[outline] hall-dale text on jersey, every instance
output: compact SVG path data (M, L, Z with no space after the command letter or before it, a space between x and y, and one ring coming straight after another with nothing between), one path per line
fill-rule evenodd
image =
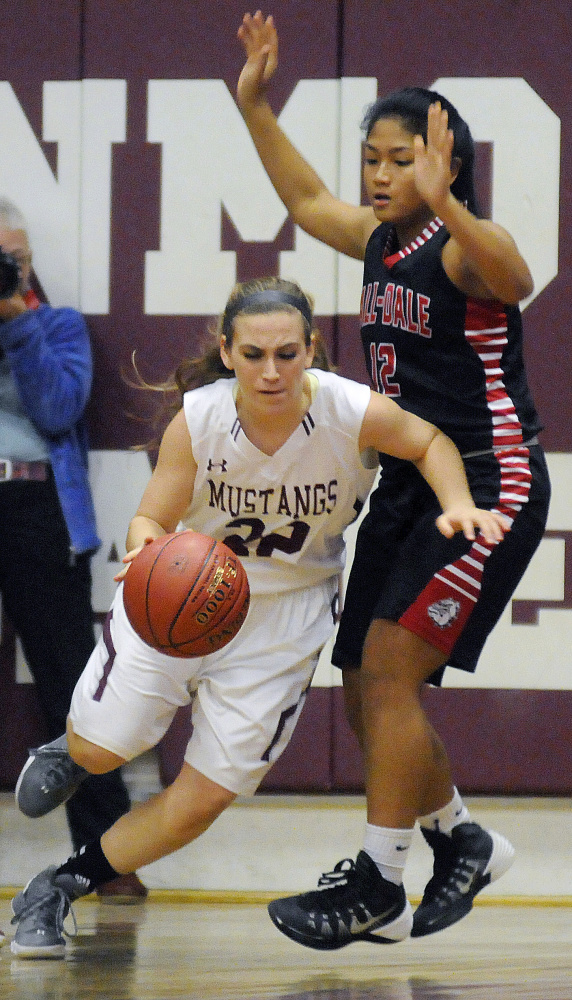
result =
M429 325L430 298L401 285L390 282L386 285L384 295L378 296L379 281L364 286L362 290L360 313L360 321L362 326L376 324L378 311L382 309L382 320L384 325L394 327L430 339L432 331Z

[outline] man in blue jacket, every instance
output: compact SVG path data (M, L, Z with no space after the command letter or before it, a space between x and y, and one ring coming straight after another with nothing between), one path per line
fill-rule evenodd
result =
M12 202L0 197L0 248L17 260L20 282L14 294L0 298L0 523L3 529L0 550L0 589L4 608L19 636L34 680L49 739L63 733L74 686L95 644L91 598L90 557L100 545L88 477L88 452L84 412L91 391L92 363L88 331L82 315L72 308L54 308L40 302L30 287L31 255L24 217ZM74 849L100 835L131 806L120 771L87 779L65 806ZM112 900L144 898L146 890L134 873L101 888L99 894Z

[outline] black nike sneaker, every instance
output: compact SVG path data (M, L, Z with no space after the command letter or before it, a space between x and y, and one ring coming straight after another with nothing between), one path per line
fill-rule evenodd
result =
M409 935L412 924L412 912L403 887L383 878L373 860L364 851L360 851L355 862L350 859L341 860L331 872L322 874L316 890L292 897L275 900L269 904L268 909L271 919L280 931L298 943L319 950L334 950L358 940L387 944L402 940Z
M506 872L514 860L515 849L504 836L494 831L488 831L474 823L463 823L454 827L450 836L437 831L420 828L423 836L434 852L433 876L427 884L422 900L413 917L412 937L419 937L440 931L460 920L470 912L476 894Z

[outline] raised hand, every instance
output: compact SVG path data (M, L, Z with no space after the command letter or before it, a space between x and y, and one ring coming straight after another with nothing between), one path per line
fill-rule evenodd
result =
M237 99L239 107L243 108L258 101L264 94L267 86L277 67L278 53L278 38L272 15L264 18L260 10L253 15L246 13L238 30L237 35L243 46L247 57L237 85Z
M421 135L414 136L414 171L416 186L419 194L435 213L439 215L439 208L450 195L450 186L456 175L456 171L452 167L453 133L448 127L448 116L446 111L442 109L440 103L436 102L429 107L426 144Z

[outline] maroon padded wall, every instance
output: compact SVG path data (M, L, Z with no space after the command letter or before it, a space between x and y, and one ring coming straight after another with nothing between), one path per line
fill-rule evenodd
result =
M245 6L235 0L172 0L150 4L145 0L62 0L56 5L31 0L4 12L0 40L0 77L11 82L34 131L40 138L43 81L117 77L127 81L127 141L115 147L113 158L111 305L109 315L88 317L94 345L95 379L89 414L93 448L121 450L141 441L142 427L126 415L139 412L141 403L120 377L136 347L143 372L150 378L162 378L204 333L205 317L143 315L144 251L159 248L160 149L146 140L147 84L150 79L223 78L233 93L243 56L235 36ZM572 15L567 1L505 0L428 4L423 0L329 0L276 0L272 7L280 29L281 69L271 98L278 112L299 79L375 76L381 92L406 84L427 85L441 76L523 76L562 121L561 196L561 237L559 274L525 312L526 346L532 387L546 427L543 440L548 450L572 452L572 381L569 370L569 320L572 259L569 248L572 209L571 94ZM428 708L453 753L458 783L468 792L563 793L572 791L570 715L572 706L571 692L464 690L429 691ZM360 790L362 781L360 755L344 720L340 689L313 688L291 745L264 783L265 790ZM30 686L15 683L12 632L5 625L0 653L0 689L8 720L0 734L0 786L13 784L28 747L42 735ZM292 248L293 228L286 222L274 244L242 244L230 222L221 212L221 247L238 251L237 278L276 270L278 250ZM366 381L356 316L323 319L342 373ZM161 750L167 779L180 758L186 723L183 713ZM57 170L57 147L44 142L43 149L53 169ZM490 150L479 150L485 178ZM485 180L481 198L485 204L490 194ZM542 749L550 745L548 764ZM567 596L561 607L572 607Z

